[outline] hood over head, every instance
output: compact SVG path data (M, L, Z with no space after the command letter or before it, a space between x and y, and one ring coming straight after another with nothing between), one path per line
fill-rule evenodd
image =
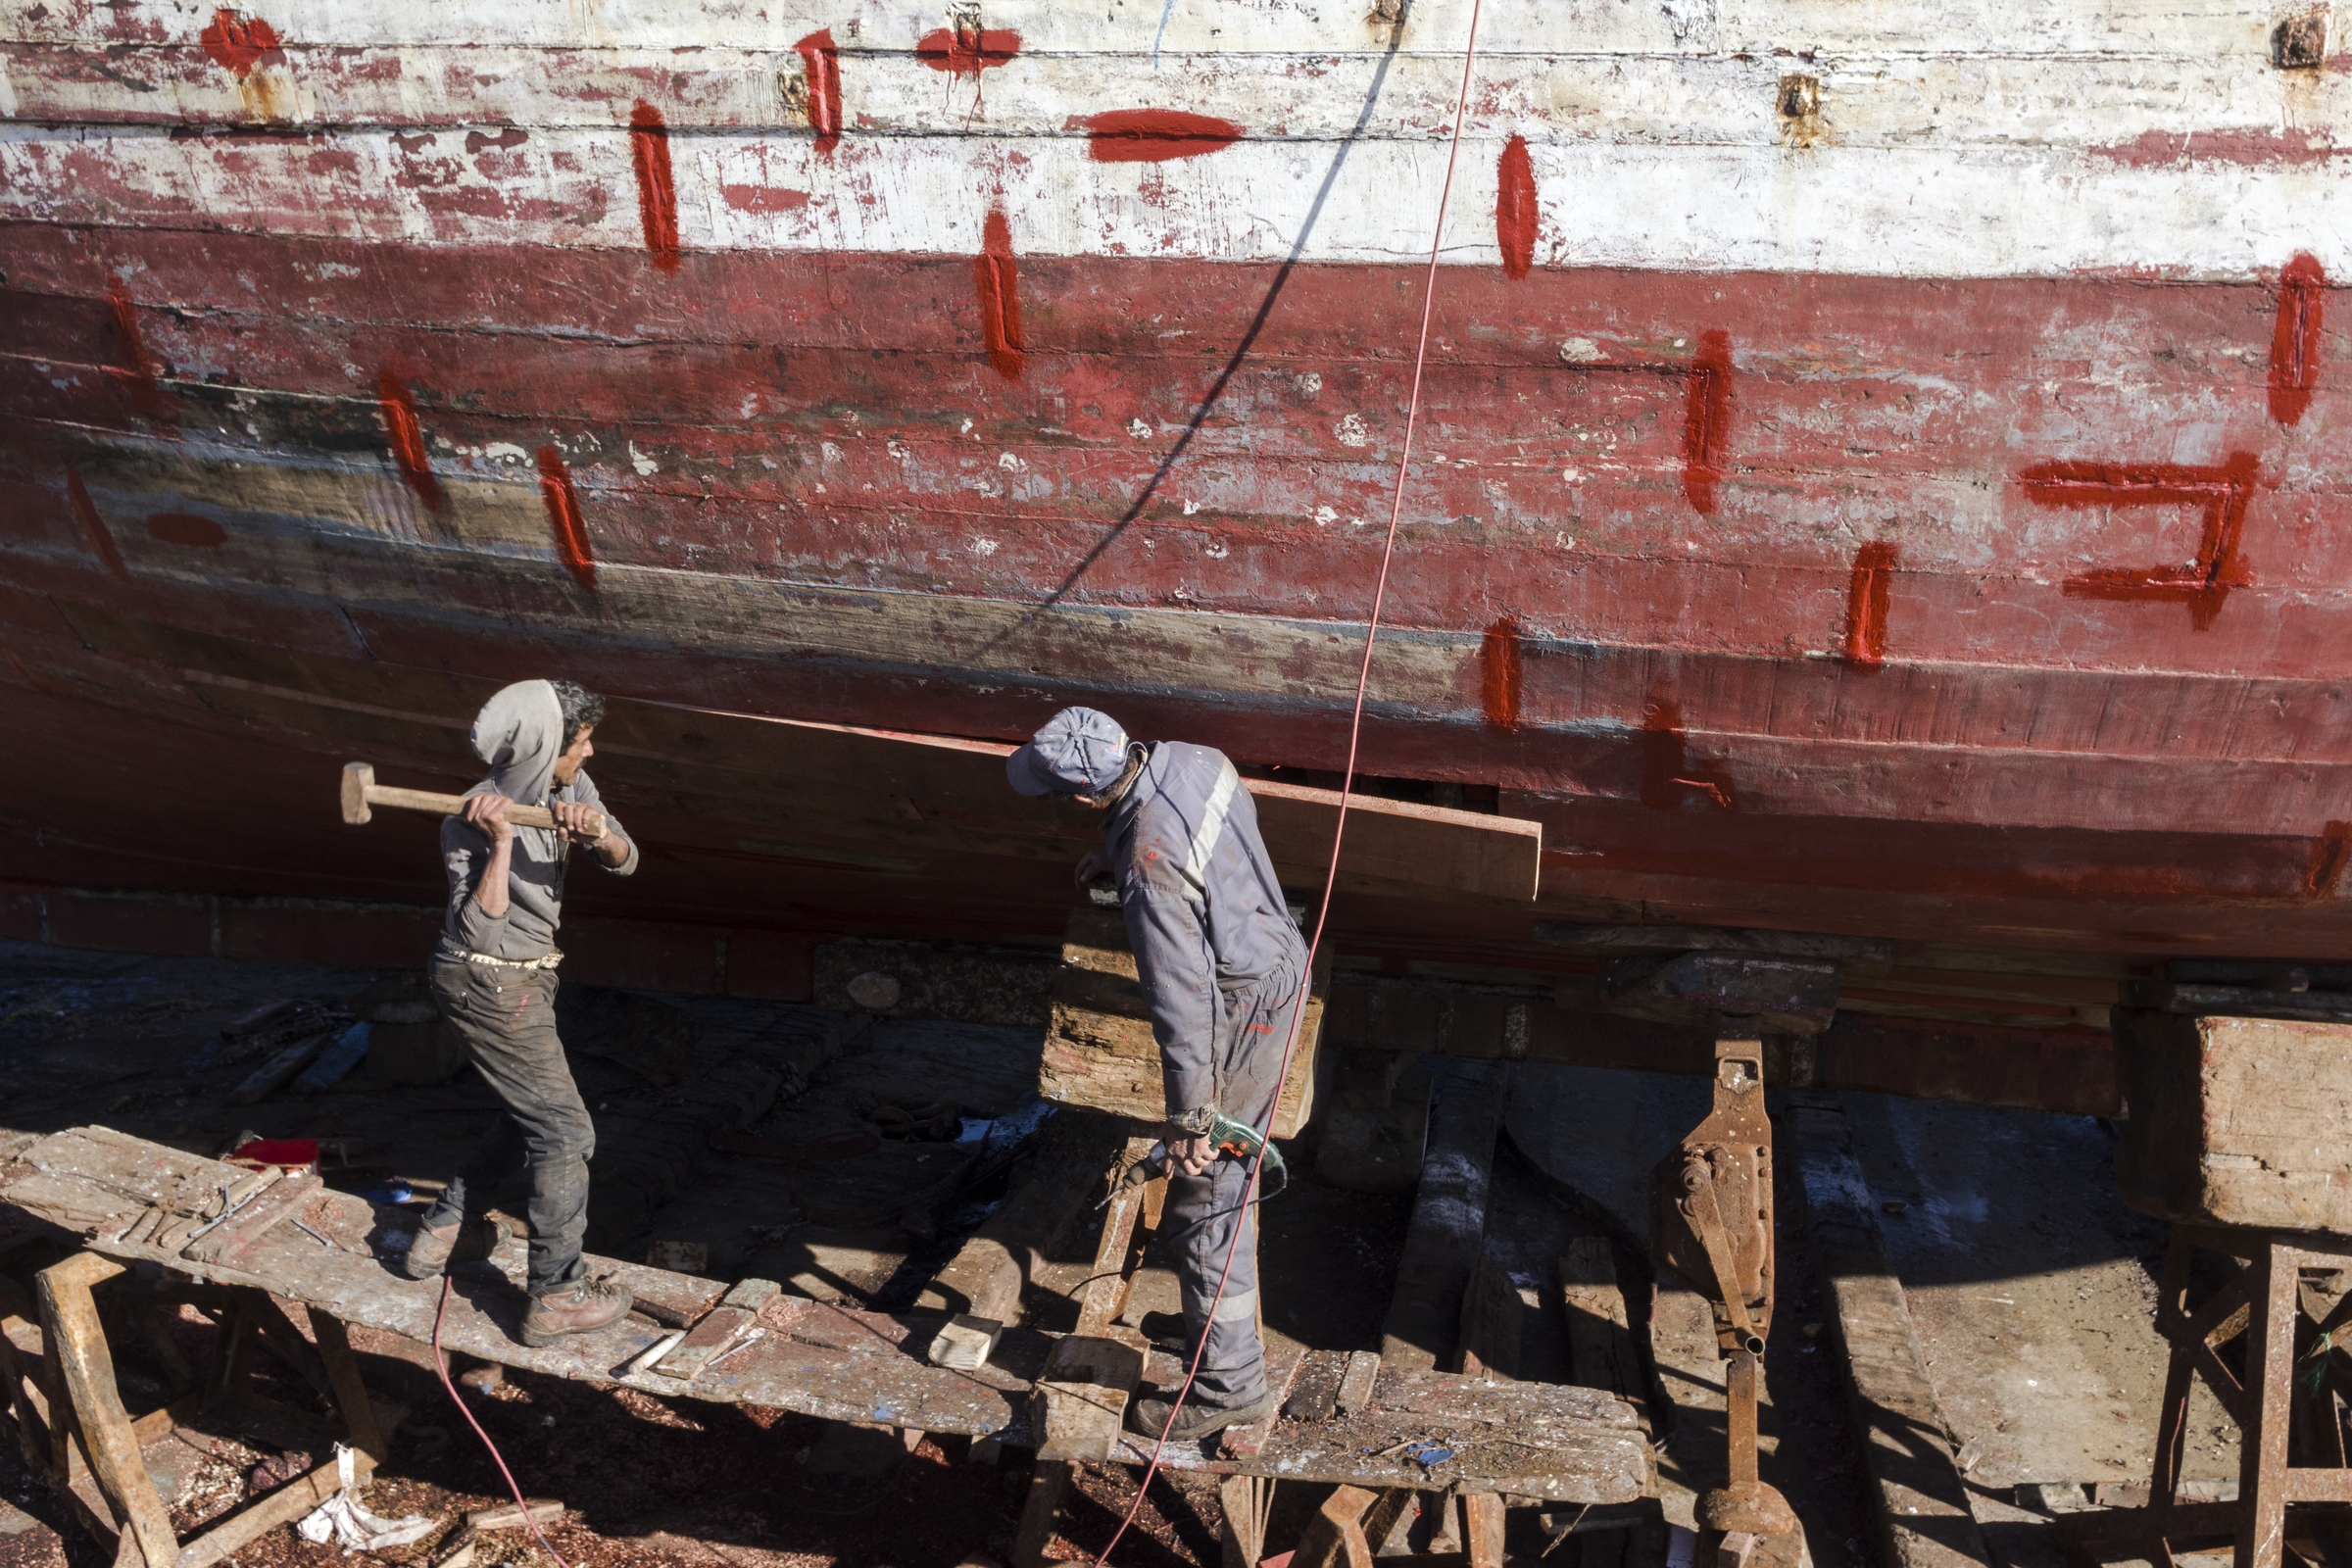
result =
M473 749L492 771L467 794L496 793L523 805L544 805L550 791L554 767L566 746L561 705L550 681L532 680L510 685L495 694L481 709L470 731Z

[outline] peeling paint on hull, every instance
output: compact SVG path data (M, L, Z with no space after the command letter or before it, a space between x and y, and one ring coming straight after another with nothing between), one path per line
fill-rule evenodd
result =
M1162 75L1144 24L994 3L969 38L910 4L774 15L713 0L617 25L561 7L277 6L226 64L172 6L141 2L25 19L0 47L13 115L0 133L0 676L36 708L64 785L0 767L9 821L122 851L119 875L159 877L187 821L125 827L74 782L121 765L120 714L169 715L208 763L334 750L335 725L301 708L228 711L188 670L371 704L367 672L567 673L644 699L1005 739L1070 699L1287 770L1336 765L1401 422L1454 46L1439 19L1391 36L1280 4L1176 25ZM1503 0L1474 104L1435 313L1426 406L1365 739L1368 771L1480 797L1546 824L1544 916L1634 915L2093 949L2352 956L2339 832L2352 780L2352 506L2339 457L2342 73L2273 70L2265 13L2226 2L2038 13L1886 7L1853 38L1803 8L1726 9L1696 33L1639 8L1594 13L1563 54L1556 14ZM892 927L867 846L843 840L787 899L759 877L706 866L714 897L760 921ZM1530 954L1526 911L1465 916L1447 942L1490 960ZM223 849L218 873L251 889L317 890L256 848ZM1062 893L1039 882L989 918L1034 936L1056 929ZM1819 53L1803 123L1785 122L1774 50ZM935 905L974 915L1001 870L933 868L969 882ZM1410 911L1383 909L1352 936L1406 944Z

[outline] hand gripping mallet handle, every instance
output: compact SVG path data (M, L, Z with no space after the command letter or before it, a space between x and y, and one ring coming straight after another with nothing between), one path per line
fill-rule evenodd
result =
M347 824L362 825L371 820L371 807L382 807L449 815L462 814L466 808L465 797L376 785L371 763L350 762L343 769L341 792L342 815ZM513 804L504 812L505 819L514 825L549 829L559 826L552 813L545 808ZM608 828L602 812L590 812L589 826L594 835L601 838Z

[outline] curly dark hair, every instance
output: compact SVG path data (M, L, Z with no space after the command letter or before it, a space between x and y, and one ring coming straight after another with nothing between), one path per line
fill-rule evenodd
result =
M571 681L556 680L550 683L559 702L563 724L565 750L577 739L581 730L599 723L605 715L605 701L598 695Z

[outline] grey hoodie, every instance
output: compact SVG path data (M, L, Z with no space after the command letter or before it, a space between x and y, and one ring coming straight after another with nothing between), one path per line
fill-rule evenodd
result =
M444 818L440 846L451 891L441 947L514 960L538 959L555 949L569 845L555 830L517 827L510 868L510 908L504 917L490 917L472 896L495 846L488 836L455 815ZM492 772L466 792L468 798L494 792L525 806L567 800L602 808L601 797L584 769L567 785L552 788L554 767L565 747L561 706L549 681L514 683L492 696L476 717L471 736L474 750ZM640 857L631 837L626 860L611 870L623 876L634 872ZM607 812L609 823L617 831L620 824Z
M1152 747L1141 777L1111 810L1105 835L1143 988L1161 1054L1167 1105L1172 1116L1219 1103L1216 1061L1229 1003L1271 982L1296 988L1306 954L1256 824L1253 799L1223 753L1187 743L1163 742Z

